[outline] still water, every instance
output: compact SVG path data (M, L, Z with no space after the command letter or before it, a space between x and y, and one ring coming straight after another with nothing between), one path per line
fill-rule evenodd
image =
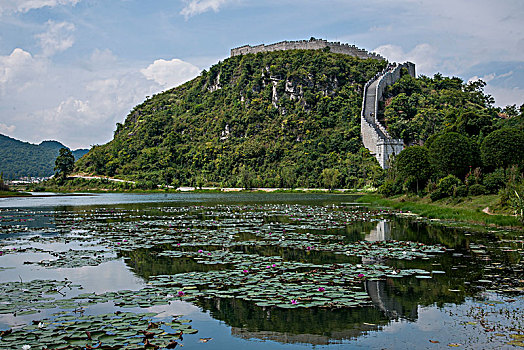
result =
M163 326L164 343L155 335L150 342L162 345L174 339L185 348L240 349L300 349L305 348L336 349L489 348L514 348L523 344L524 310L523 238L521 232L449 226L381 208L367 208L354 204L356 197L348 195L311 194L209 193L181 193L177 194L91 194L72 196L48 194L31 198L0 198L0 329L31 333L38 323L48 333L27 342L40 349L57 329L53 328L52 322L79 322L73 317L91 317L86 328L59 329L64 335L59 346L85 341L85 330L102 329L110 336L114 333L96 318L116 313L149 313L149 322L168 322L175 316L188 320L193 331L185 331L182 339L176 338L177 332ZM17 348L23 333L1 337L0 348ZM108 344L128 344L124 339L144 342L127 329L124 338L107 338Z

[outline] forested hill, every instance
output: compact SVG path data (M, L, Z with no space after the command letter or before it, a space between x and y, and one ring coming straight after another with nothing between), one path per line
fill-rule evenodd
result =
M3 172L4 179L15 179L26 176L33 177L42 177L51 176L54 172L55 160L58 155L60 148L67 147L56 141L44 141L37 145L17 140L4 135L0 134L0 172ZM80 149L72 152L77 160L89 151L86 149Z
M298 186L312 187L323 186L322 180L334 175L340 187L360 186L383 175L379 165L362 146L360 138L360 115L363 85L386 65L385 61L357 58L320 50L293 50L235 56L215 65L190 82L152 97L132 110L123 124L118 124L112 141L107 144L95 147L77 163L77 170L98 174L143 180L154 184L293 187Z

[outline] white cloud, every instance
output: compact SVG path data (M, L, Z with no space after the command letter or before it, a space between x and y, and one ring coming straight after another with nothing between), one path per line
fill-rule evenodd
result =
M35 36L39 41L44 56L50 56L54 54L65 50L73 46L74 41L74 37L71 33L75 30L74 24L67 22L56 22L49 20L46 24L47 29L46 32L38 34Z
M155 61L146 68L141 70L141 72L147 79L155 81L163 87L168 88L176 86L196 77L199 73L200 69L192 64L178 59L173 59L169 61L161 59Z
M61 5L75 5L81 0L3 0L0 4L0 14L7 12L27 12L33 9L37 9L45 7L53 7Z
M4 134L8 134L14 132L16 128L16 126L15 125L11 125L9 126L5 124L1 123L0 124L0 133Z
M95 49L91 55L89 63L95 66L99 67L103 66L108 67L113 67L114 65L117 61L117 57L109 49L101 50L97 48L98 49Z
M219 9L222 5L232 1L230 0L185 0L186 5L185 6L180 13L187 19L187 18L212 10L217 13Z
M473 82L480 80L481 80L487 83L495 79L496 75L495 73L490 73L492 74L488 74L482 77L474 76L469 79L468 78L468 83Z
M12 92L19 93L22 91L35 84L35 77L39 75L46 70L45 63L40 60L34 58L30 53L19 48L15 48L9 56L0 56L0 97L5 95L7 92L14 93Z
M511 88L495 86L491 84L487 84L484 89L485 93L493 96L495 100L495 105L502 107L515 104L518 106L524 104L524 89L517 87Z
M417 74L432 75L436 68L437 60L435 56L437 51L434 47L427 43L423 43L415 46L411 51L405 52L400 46L389 44L380 46L373 50L386 58L390 61L403 63L401 62L410 61L416 64Z
M140 71L140 67L124 65L110 50L94 50L85 62L66 67L59 66L47 57L37 56L18 48L8 55L0 57L0 98L2 109L0 116L0 131L12 137L31 142L38 143L44 139L55 139L72 148L85 147L95 144L108 142L111 138L117 122L122 122L133 107L144 100L145 96L152 95L161 91L164 87L155 81L147 79Z

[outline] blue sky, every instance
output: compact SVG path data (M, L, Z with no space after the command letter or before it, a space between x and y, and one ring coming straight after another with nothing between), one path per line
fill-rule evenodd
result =
M417 74L432 75L437 72L467 80L482 78L488 83L486 91L495 97L497 105L524 104L524 0L299 0L152 0L0 0L0 133L36 144L47 139L55 139L72 148L87 147L111 140L116 123L124 120L129 111L146 97L182 83L197 76L201 70L228 57L231 48L247 44L271 43L283 40L307 39L313 37L350 43L380 53L391 61L410 60L417 63Z

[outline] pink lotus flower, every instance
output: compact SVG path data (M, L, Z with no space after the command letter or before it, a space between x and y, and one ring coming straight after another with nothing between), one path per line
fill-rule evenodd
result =
M295 305L296 304L298 303L297 300L293 299L291 300L291 304Z
M319 286L318 291L323 292L325 291L325 288L324 287L320 287Z
M204 251L200 249L199 251L198 249L198 253L202 253Z
M276 267L276 264L273 264L272 267Z
M250 271L246 269L243 270L244 273L248 273Z
M364 277L364 274L360 273L358 275L359 279L360 278Z
M178 293L177 293L180 298L182 296L186 294L182 291L178 291Z

